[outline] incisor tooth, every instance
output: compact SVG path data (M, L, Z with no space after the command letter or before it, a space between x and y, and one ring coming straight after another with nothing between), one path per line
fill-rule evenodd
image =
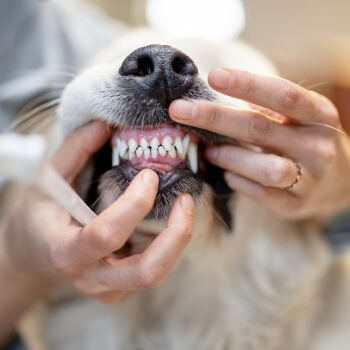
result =
M114 147L112 153L112 166L118 166L119 164L119 153L118 148Z
M152 148L151 151L151 155L153 159L157 158L158 154L157 148Z
M190 142L187 155L190 168L192 172L196 174L198 170L198 159L197 148L197 144L191 143Z
M135 152L132 152L129 148L128 156L129 160L132 160L134 158L135 154Z
M175 158L176 156L176 150L174 146L172 145L170 150L169 153L169 154L171 158Z
M186 152L187 153L190 142L190 137L191 136L187 135L183 138L182 144L183 142L183 147L184 153L186 156Z
M183 145L180 137L177 137L174 144L177 150L177 151L181 157L182 158L186 157L185 156Z
M142 156L144 152L143 148L139 146L136 151L136 155L138 158Z
M121 157L124 157L127 149L127 146L124 140L121 140L119 144L119 153Z
M129 152L133 152L131 153L135 152L138 146L137 142L132 138L128 141L129 151Z
M163 147L169 152L170 151L173 144L173 141L171 137L170 136L166 136L166 138L165 136L162 142Z
M159 139L156 137L155 137L151 140L150 145L150 147L153 149L157 150L157 149L160 144Z
M147 149L144 149L144 156L147 160L150 156L150 154L151 152L149 148L145 148Z
M159 146L158 149L159 154L163 157L166 155L166 151L164 147L163 146Z
M145 150L149 147L149 145L146 139L144 138L142 138L140 142L141 147Z

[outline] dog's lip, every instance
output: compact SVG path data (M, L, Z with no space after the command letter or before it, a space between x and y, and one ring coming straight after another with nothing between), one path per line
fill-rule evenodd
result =
M156 172L160 178L159 187L158 191L161 192L165 191L169 187L182 178L188 176L194 176L191 172L185 165L183 162L182 164L174 168L170 171L166 172L158 171L157 169L153 168ZM127 180L131 182L138 173L138 172L142 170L134 168L128 160L124 160L120 162L119 168L122 172Z

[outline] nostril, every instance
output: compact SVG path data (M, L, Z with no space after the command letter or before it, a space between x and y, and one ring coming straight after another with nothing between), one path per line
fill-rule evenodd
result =
M124 76L137 76L144 77L153 73L154 69L154 65L153 61L151 57L147 55L133 55L133 54L126 58L121 67L119 71L120 74Z
M152 59L148 56L142 56L144 57L140 57L137 62L138 68L137 74L134 75L142 76L146 76L152 74L154 70L154 65Z
M186 57L176 56L173 60L171 64L172 69L176 74L183 75L196 75L198 72L196 67L192 60Z

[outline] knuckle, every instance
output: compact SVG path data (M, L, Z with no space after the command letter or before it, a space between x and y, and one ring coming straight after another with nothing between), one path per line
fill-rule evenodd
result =
M294 177L295 172L295 166L292 161L286 160L279 160L281 161L277 161L273 169L271 179L273 183L274 186L287 186Z
M159 270L155 268L152 264L150 264L144 263L140 265L139 272L139 282L142 288L147 289L158 287L162 282L163 278Z
M256 90L256 85L254 76L247 72L240 72L238 75L237 80L240 81L239 85L237 86L241 86L243 90L243 93L245 97L249 97L253 95L255 90Z
M92 223L89 228L89 233L88 231L89 238L96 247L99 248L104 249L105 247L109 247L111 243L110 240L113 236L110 231L111 231L110 227L104 224L98 223Z
M215 127L219 122L221 115L219 106L215 104L211 104L209 108L207 108L206 117L206 125L209 127Z
M63 275L70 276L74 274L75 270L73 264L60 253L58 249L54 249L50 251L49 256L50 261L52 266L54 270Z
M284 109L288 110L289 109L293 109L295 106L299 101L301 97L301 95L295 85L289 82L285 81L281 89L281 103L284 108Z
M260 143L261 141L267 137L271 136L272 130L272 125L270 121L264 117L254 112L253 112L249 127L248 133L249 141L254 144Z

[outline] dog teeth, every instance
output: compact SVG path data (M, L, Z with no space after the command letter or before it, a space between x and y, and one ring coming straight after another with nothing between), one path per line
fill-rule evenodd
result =
M188 154L187 154L189 165L190 168L193 173L196 174L198 170L198 163L197 144L191 143L190 142L188 149Z
M151 148L151 155L153 159L157 158L158 154L158 152L157 148Z
M184 149L182 141L180 137L177 137L174 144L181 158L184 158L185 156Z
M159 146L158 149L159 154L163 157L166 156L167 151L165 149L163 146Z
M151 140L150 145L151 149L157 150L158 146L159 148L160 143L158 138L156 137L155 137Z
M172 145L170 150L169 152L169 156L174 159L175 157L176 159L176 150L174 146Z
M136 150L138 146L137 142L132 138L128 141L129 150L129 154L130 152L133 153L136 151Z
M150 157L151 153L150 149L149 148L145 148L147 149L144 149L144 155L145 159L148 159Z
M129 148L128 155L128 159L131 160L134 158L135 154L135 152L131 152L133 151Z
M139 159L143 154L144 152L143 148L139 146L136 151L136 155Z
M165 136L162 142L163 147L167 150L166 151L170 152L171 149L173 145L173 141L171 137L169 136Z
M127 148L127 146L124 140L119 140L118 138L119 143L118 147L119 149L119 153L122 158L124 158Z
M187 135L183 138L182 145L183 143L183 152L185 156L186 154L187 153L190 142L190 137L191 136Z
M116 148L113 148L112 155L112 166L118 166L119 164L119 152L118 148L114 147Z
M144 138L142 138L140 142L141 147L145 150L148 149L149 145L146 139Z
M155 159L160 155L162 157L169 155L170 158L174 159L178 156L184 159L187 157L189 168L194 173L198 173L198 145L191 142L191 138L188 134L182 139L178 135L174 142L171 136L167 135L163 139L161 144L159 138L155 137L149 142L143 137L138 144L136 140L131 137L127 142L119 138L116 139L112 155L112 166L117 166L120 162L120 157L122 158L131 160L135 157L139 158L143 156L146 159L150 158Z

